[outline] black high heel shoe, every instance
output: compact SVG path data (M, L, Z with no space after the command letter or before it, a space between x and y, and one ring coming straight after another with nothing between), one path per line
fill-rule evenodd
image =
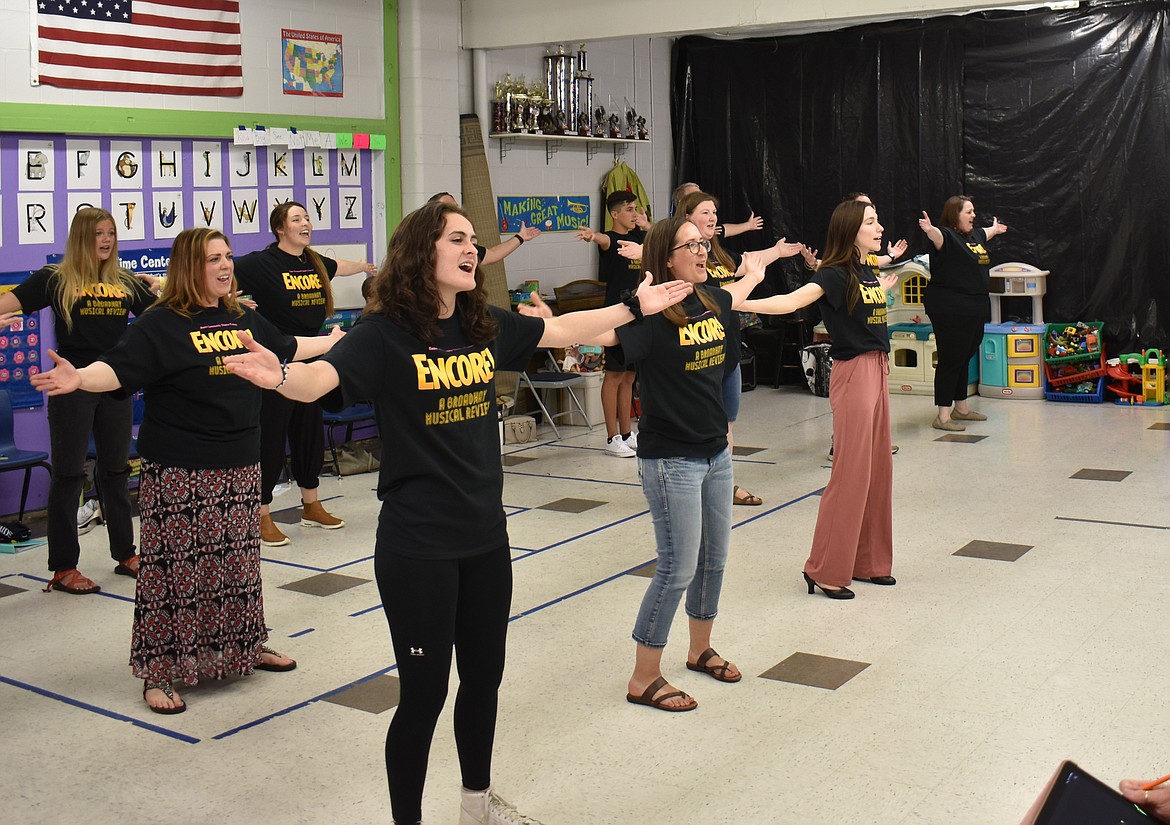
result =
M855 578L854 581L868 582L873 584L887 586L892 586L896 584L896 579L892 576L887 575L885 576L877 576L866 578Z
M821 592L830 599L846 600L855 598L855 593L849 589L844 587L830 589L826 588L813 580L807 574L802 571L802 575L808 587L808 594L814 594L816 588L820 588Z

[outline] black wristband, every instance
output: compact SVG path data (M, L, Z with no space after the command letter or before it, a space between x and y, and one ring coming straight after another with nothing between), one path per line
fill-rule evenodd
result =
M620 299L622 304L626 306L634 317L634 323L640 322L644 316L640 305L640 301L636 293L630 290L624 290L621 294Z
M518 242L521 246L524 242L524 238L519 234L517 234L513 236Z

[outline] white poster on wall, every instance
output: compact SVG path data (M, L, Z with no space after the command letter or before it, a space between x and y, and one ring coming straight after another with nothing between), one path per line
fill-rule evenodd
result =
M82 208L103 208L102 203L102 192L76 192L72 191L67 193L67 199L68 219L67 223L71 224L73 216Z
M257 153L255 147L231 145L229 149L229 186L256 186L258 182Z
M272 187L292 186L293 182L293 152L286 147L270 147L267 153L267 186Z
M193 185L197 188L220 188L222 184L222 144L218 142L205 142L195 141L192 145Z
M177 141L151 141L151 183L153 189L168 189L183 188L183 174L181 151L181 143Z
M51 192L27 192L17 194L18 240L20 245L41 244L50 244L54 242L54 220L53 197Z
M337 180L339 184L361 184L361 151L354 149L337 149L338 173Z
M64 164L67 188L71 190L96 190L101 188L101 164L100 142L96 140L72 140L67 140Z
M141 240L145 238L145 225L150 219L149 215L145 212L143 194L140 190L135 192L117 192L112 194L111 206L110 211L114 216L119 240Z
M338 189L337 229L363 229L364 190L356 187L343 187Z
M194 227L211 228L223 230L225 226L224 220L224 202L222 193L218 191L197 192L193 193L193 206L190 223Z
M230 195L232 232L236 234L256 234L260 232L260 220L258 198L258 191L253 189L232 190Z
M332 211L331 194L329 189L306 189L306 207L314 229L332 229Z
M282 189L267 189L265 201L267 211L262 215L266 219L270 215L273 209L282 204L290 202L294 200L293 190L289 188Z
M327 151L315 148L308 148L303 152L305 185L309 187L330 185L331 170Z
M174 238L185 228L183 195L182 191L159 191L153 193L154 207L153 214L153 237L157 239Z
M143 185L145 174L142 161L142 143L135 141L111 141L108 156L110 172L110 189L141 189Z
M23 191L53 191L55 183L55 167L54 144L52 140L19 140L18 145L18 190Z

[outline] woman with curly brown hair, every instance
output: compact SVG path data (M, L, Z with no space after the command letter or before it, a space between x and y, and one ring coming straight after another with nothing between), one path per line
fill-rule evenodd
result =
M297 663L268 648L260 577L259 536L260 479L259 390L230 373L222 364L227 354L244 351L240 338L250 333L274 347L286 359L315 357L327 351L340 336L297 338L287 336L237 300L231 252L226 236L214 229L188 229L178 234L172 249L164 295L129 327L117 345L81 370L50 349L55 368L33 377L33 385L55 398L77 391L124 394L144 388L144 417L139 431L141 548L130 661L135 676L144 680L143 697L154 713L177 714L187 709L173 684L252 674L254 670L289 671Z
M490 789L491 758L512 588L511 560L503 506L494 379L496 370L522 370L538 346L565 346L588 339L683 299L690 286L651 287L647 281L624 304L547 319L526 317L487 304L477 266L476 236L466 214L453 204L435 201L406 216L392 235L386 260L375 279L365 313L340 346L319 362L291 365L251 342L249 355L228 357L225 366L256 384L305 402L340 388L343 403L372 398L381 431L398 433L397 460L381 464L377 493L382 503L375 549L375 573L391 633L401 687L400 701L388 731L385 752L393 816L396 823L419 823L430 744L447 695L453 648L458 655L459 685L453 720L463 779L460 825L530 823Z

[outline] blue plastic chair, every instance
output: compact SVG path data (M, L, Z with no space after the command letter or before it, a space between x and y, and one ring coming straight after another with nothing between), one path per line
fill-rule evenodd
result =
M367 421L373 421L375 417L375 412L372 405L363 403L354 405L337 412L323 411L323 419L334 470L339 479L341 476L339 460L333 429L344 424L346 428L345 438L342 443L346 443L352 439L355 425Z
M0 472L24 469L24 475L18 520L22 521L26 505L32 467L44 467L51 477L51 467L48 452L22 450L16 447L14 440L14 421L10 395L7 390L0 390Z

